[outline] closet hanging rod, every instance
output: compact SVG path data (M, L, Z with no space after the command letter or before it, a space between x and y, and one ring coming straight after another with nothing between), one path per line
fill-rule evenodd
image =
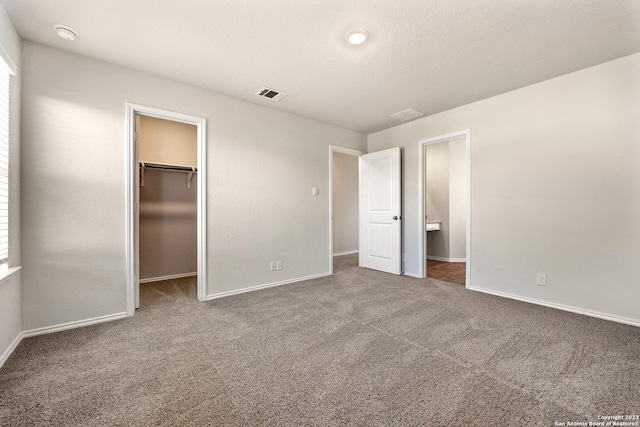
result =
M140 167L150 169L168 170L173 171L196 172L198 167L180 165L176 165L159 163L144 162L140 161Z
M140 167L140 186L143 187L145 186L145 169L151 169L167 171L178 172L187 172L187 189L191 189L191 183L193 179L194 174L197 173L197 168L192 166L176 165L167 164L159 163L152 163L140 161L139 163Z

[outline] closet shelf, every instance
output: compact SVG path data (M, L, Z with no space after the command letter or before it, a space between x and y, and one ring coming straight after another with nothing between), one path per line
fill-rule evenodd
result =
M169 170L173 171L196 172L198 167L181 165L160 163L146 162L140 161L140 168L156 169Z
M187 189L191 189L191 184L194 174L197 173L197 167L191 166L158 163L146 162L140 161L140 186L144 188L144 173L145 169L150 169L167 171L176 172L187 172Z

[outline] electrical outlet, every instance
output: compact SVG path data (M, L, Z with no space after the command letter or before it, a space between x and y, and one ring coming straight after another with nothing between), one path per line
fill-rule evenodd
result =
M280 271L281 270L283 269L283 261L281 260L277 260L276 263L276 270Z
M536 284L542 286L547 286L547 275L543 273L537 273L536 280Z
M270 271L276 271L276 262L271 262L270 265Z

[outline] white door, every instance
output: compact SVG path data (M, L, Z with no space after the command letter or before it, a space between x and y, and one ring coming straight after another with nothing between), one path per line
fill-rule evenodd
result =
M401 274L401 191L400 168L400 148L398 147L363 155L360 159L360 237L359 266L399 275Z

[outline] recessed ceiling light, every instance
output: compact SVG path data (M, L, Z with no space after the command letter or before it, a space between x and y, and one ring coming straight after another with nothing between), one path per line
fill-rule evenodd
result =
M359 29L354 29L347 32L346 36L346 40L351 44L355 45L359 45L363 43L367 40L368 36L367 32L365 30Z
M74 30L70 28L63 25L54 25L54 28L58 36L66 40L72 41L76 39L78 37L78 33Z

